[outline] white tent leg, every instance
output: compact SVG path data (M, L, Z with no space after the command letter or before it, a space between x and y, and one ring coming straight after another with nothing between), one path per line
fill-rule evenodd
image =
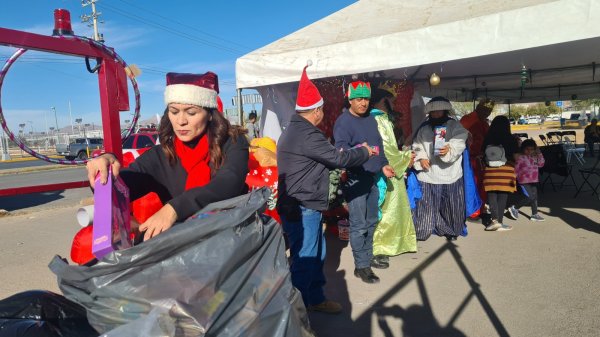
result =
M239 120L238 121L240 126L244 126L243 110L242 97L242 89L237 89L237 96L238 116Z

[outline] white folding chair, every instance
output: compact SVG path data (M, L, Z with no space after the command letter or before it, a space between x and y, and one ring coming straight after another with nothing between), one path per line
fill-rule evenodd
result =
M585 148L579 148L575 146L575 145L568 136L564 136L562 144L567 156L566 157L566 161L570 164L571 157L574 156L577 160L582 166L585 162L584 156L585 150Z

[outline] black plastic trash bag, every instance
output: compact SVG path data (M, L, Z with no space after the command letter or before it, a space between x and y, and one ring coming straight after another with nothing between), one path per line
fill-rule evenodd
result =
M58 256L49 265L58 278L60 288L66 297L86 307L90 324L106 337L157 336L278 336L297 337L312 336L306 312L299 292L292 286L285 251L284 241L280 227L274 220L259 215L264 209L270 191L264 188L246 195L209 205L195 216L152 239L132 248L110 253L92 267L71 266Z
M88 324L85 309L79 305L68 300L62 296L48 291L26 291L0 301L0 337L96 337L100 335Z

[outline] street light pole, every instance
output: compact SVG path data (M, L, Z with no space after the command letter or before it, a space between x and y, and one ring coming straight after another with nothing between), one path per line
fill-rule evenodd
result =
M72 131L71 134L74 134L74 129L72 116L71 105L70 99L68 102L69 104L69 114L70 118L71 130Z
M53 109L55 120L55 128L58 132L59 129L57 120L57 116L56 109L55 107L51 107L52 111Z
M8 150L8 146L9 144L7 140L3 128L2 130L2 134L0 140L0 144L2 147L2 153L1 157L2 161L12 160L10 154Z
M82 118L76 118L75 121L78 125L78 136L81 136L81 128Z
M45 134L46 132L45 148L46 152L48 149L48 144L49 140L47 131L48 131L47 114L46 110L44 110L45 122Z

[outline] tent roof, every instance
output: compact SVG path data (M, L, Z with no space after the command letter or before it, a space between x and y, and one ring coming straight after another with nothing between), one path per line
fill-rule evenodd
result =
M600 0L361 0L319 21L238 59L236 63L237 88L254 88L282 83L297 82L303 67L310 58L314 63L307 71L311 78L325 78L356 74L381 75L386 78L406 78L414 80L423 96L444 95L456 100L468 100L484 96L514 101L535 101L569 99L574 94L581 98L600 96L600 73L596 77L593 62L600 64ZM521 92L520 71L522 65L531 70L527 74L530 81ZM430 88L426 80L434 71L443 79L439 86Z

